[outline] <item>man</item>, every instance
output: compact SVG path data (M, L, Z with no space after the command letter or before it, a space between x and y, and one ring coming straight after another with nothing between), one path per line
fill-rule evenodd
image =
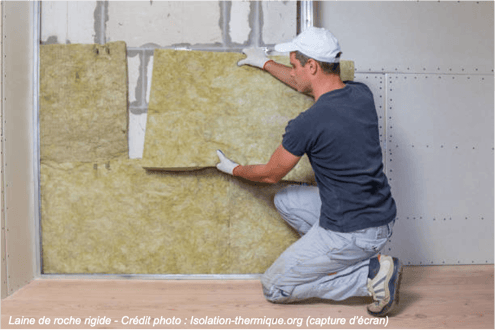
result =
M248 49L243 52L248 56L238 65L250 65L264 70L294 89L313 96L315 100L314 105L289 122L280 146L276 149L267 164L242 166L227 158L221 151L216 151L220 160L216 168L226 173L254 181L275 183L282 179L298 162L301 156L307 154L315 174L317 186L289 186L276 194L275 205L284 219L303 236L285 251L265 273L262 278L263 292L269 301L280 303L292 302L314 297L339 301L354 296L373 296L374 302L368 306L368 313L377 316L385 316L398 305L402 265L398 259L378 254L391 235L396 215L396 208L383 167L376 111L372 94L368 87L363 84L350 81L343 82L340 78L339 60L341 52L338 41L329 31L319 28L308 28L290 42L276 45L275 50L281 52L290 52L291 68L269 60L261 49Z

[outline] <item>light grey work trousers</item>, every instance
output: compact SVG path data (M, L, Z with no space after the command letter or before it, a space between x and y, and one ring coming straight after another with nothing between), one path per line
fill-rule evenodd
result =
M300 186L294 185L286 188L277 193L274 201L276 207L285 221L300 233L302 237L288 248L263 275L261 279L264 294L267 300L278 303L285 303L298 301L313 297L338 301L354 296L371 296L367 288L367 281L369 269L369 260L378 254L392 234L393 223L379 227L375 227L348 233L341 233L319 227L319 220L321 204L318 188L313 186Z

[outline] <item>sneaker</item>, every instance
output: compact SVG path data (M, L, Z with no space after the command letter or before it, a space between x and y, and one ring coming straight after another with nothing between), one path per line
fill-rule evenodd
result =
M402 263L396 258L389 256L381 255L378 257L380 266L379 270L376 275L372 279L368 279L368 291L372 294L374 301L372 304L368 305L367 309L370 315L381 317L386 315L399 305L399 290L402 273Z

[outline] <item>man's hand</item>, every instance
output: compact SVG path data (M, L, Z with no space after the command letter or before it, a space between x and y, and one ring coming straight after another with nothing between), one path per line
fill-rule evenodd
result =
M245 59L241 60L238 62L238 66L247 65L248 65L260 68L260 69L264 69L264 65L269 61L271 61L266 55L265 50L262 48L253 47L251 48L247 48L243 49L243 53L247 56Z
M233 171L235 167L239 166L240 165L232 161L225 156L221 150L217 150L217 154L219 158L220 162L216 165L217 169L223 172L228 174L233 175Z
M280 145L271 156L269 162L266 164L246 165L235 167L235 176L243 178L252 181L268 183L277 183L297 164L301 157L292 154L281 145Z

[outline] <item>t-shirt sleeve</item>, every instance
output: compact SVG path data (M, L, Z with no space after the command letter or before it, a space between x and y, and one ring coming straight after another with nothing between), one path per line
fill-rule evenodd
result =
M294 155L300 157L304 155L308 150L310 142L309 137L310 128L307 127L305 115L304 112L297 117L289 122L285 129L285 132L283 136L282 144L285 149Z

